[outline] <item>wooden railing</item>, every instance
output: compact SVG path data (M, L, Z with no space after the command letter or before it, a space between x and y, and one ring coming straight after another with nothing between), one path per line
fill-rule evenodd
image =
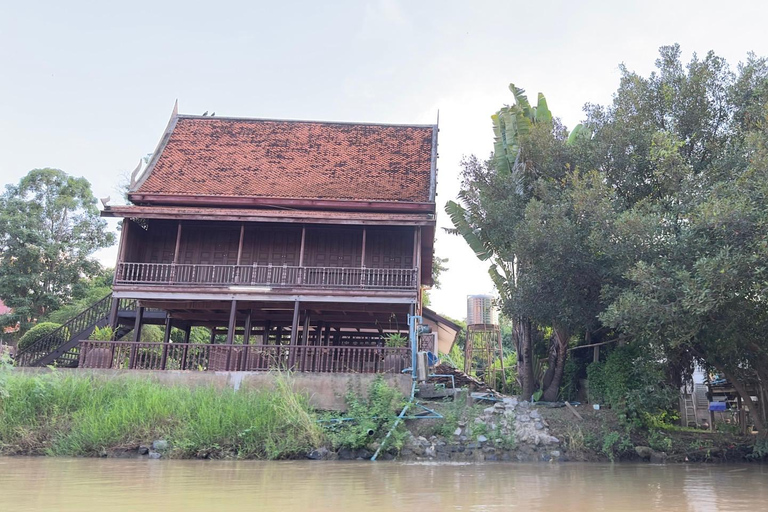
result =
M110 294L68 321L56 330L41 338L17 353L16 360L18 366L33 366L42 358L50 354L59 347L78 336L87 337L99 321L105 319L109 313L112 298ZM57 363L66 366L70 359L77 360L77 355L62 354Z
M79 366L84 368L213 371L266 371L275 369L305 372L340 373L399 373L410 364L410 348L325 346L241 345L110 341L89 341L80 341Z
M313 267L258 265L218 265L155 263L118 263L114 283L124 284L219 286L263 286L272 288L280 287L338 288L384 290L416 290L418 285L417 269L352 268L346 267Z

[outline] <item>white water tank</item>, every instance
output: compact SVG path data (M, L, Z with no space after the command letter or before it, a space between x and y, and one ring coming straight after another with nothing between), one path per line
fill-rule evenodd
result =
M489 295L471 295L467 297L467 325L474 325L483 324L488 325L498 325L498 313L493 304L493 296Z

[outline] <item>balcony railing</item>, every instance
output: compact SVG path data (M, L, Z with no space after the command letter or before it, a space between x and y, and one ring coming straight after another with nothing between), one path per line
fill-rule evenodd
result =
M115 278L115 284L175 285L218 287L225 286L261 286L273 288L291 288L302 287L311 288L393 290L412 291L418 289L417 269L352 268L344 267L315 267L256 265L216 265L194 264L138 263L118 263Z
M399 373L410 364L410 348L372 347L318 346L249 345L170 343L109 341L82 341L79 345L79 368L162 370L223 371L265 371L277 369L304 372L339 373Z

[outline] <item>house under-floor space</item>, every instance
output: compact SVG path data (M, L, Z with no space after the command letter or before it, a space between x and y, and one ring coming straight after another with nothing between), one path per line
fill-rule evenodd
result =
M80 343L79 366L93 368L161 369L252 371L276 369L317 372L398 373L410 364L410 349L407 345L407 317L414 305L407 303L380 303L272 300L268 301L226 300L136 300L115 300L111 322L122 338L117 341L84 341ZM141 341L144 325L163 325L163 342ZM205 329L205 343L200 343L200 328ZM198 329L195 343L191 338L192 329Z

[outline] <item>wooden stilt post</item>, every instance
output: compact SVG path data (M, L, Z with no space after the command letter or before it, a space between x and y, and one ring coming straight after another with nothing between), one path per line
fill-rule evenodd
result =
M249 309L246 315L244 327L243 344L243 348L241 358L241 369L246 370L252 369L249 362L250 358L250 350L251 352L250 341L252 327L251 323L252 311Z
M172 326L172 321L170 315L166 313L166 318L165 327L162 350L161 369L164 370L166 369L168 353L170 338Z
M297 299L294 304L294 309L291 332L289 351L288 365L289 369L293 367L295 359L295 347L297 346L298 338L299 310L301 304Z
M108 322L113 331L117 331L118 315L118 309L120 300L113 297L111 303L109 318Z
M191 329L192 328L191 324L187 324L184 331L184 346L182 352L182 358L180 366L181 370L186 370L187 368L188 344L190 343Z
M228 325L227 338L226 342L228 346L227 351L227 357L226 370L229 371L231 370L231 366L232 346L234 339L236 324L236 313L237 301L235 300L231 300L230 315Z
M137 348L138 343L141 339L141 334L143 323L143 319L144 307L139 304L138 302L137 306L134 327L134 344L132 344L130 353L129 362L129 368L134 369L136 364Z
M305 316L303 325L302 338L302 348L301 367L300 369L302 372L305 367L306 363L307 352L307 348L309 341L310 318L310 314L309 310L305 310Z
M250 344L251 328L252 330L251 322L252 312L249 310L246 316L245 320L244 333L243 344L246 345Z

